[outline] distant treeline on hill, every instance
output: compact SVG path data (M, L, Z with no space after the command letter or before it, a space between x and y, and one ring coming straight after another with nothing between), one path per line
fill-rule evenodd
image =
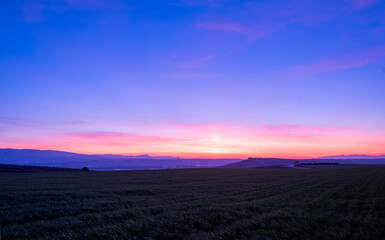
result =
M81 171L81 169L65 168L50 167L38 166L34 166L16 165L4 164L0 164L0 172L45 172L62 172L67 171L65 172L74 171Z
M317 163L300 163L296 164L297 166L300 165L341 165L338 163L328 162L324 163L320 162L315 162Z

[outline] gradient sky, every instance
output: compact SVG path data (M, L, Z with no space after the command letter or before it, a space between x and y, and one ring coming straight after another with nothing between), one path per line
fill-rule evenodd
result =
M186 157L313 157L342 154L385 154L385 0L299 0L277 1L184 0L148 1L90 0L28 0L24 1L4 1L0 10L0 147L63 150L84 153L102 153L168 155Z

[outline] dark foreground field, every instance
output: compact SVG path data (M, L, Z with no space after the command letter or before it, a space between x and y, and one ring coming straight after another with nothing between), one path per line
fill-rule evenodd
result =
M22 173L6 173L0 174L1 239L246 239L385 239L385 167L378 166L364 167L325 169L192 169L145 171L105 172Z

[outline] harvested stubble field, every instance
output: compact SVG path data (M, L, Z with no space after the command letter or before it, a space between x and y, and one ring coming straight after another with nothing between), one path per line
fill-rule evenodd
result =
M385 239L385 166L362 166L331 169L194 169L104 172L5 173L0 175L1 239L173 239L375 239Z

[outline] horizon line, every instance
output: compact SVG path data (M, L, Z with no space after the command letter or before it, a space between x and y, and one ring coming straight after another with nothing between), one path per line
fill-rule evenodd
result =
M87 155L95 155L99 156L108 155L116 156L133 157L147 156L151 158L160 157L170 158L187 159L214 159L212 160L219 159L237 159L246 160L250 158L263 158L286 159L317 159L327 157L352 157L356 156L377 157L385 157L385 153L376 155L362 154L348 154L332 155L328 155L316 157L303 157L297 156L299 157L269 156L260 156L238 157L213 157L208 155L207 157L189 157L185 156L163 155L153 155L145 153L137 153L133 155L113 153L106 153L100 154L96 153L76 152L69 151L65 150L45 149L23 148L0 147L0 150L24 150L47 151L60 152Z

